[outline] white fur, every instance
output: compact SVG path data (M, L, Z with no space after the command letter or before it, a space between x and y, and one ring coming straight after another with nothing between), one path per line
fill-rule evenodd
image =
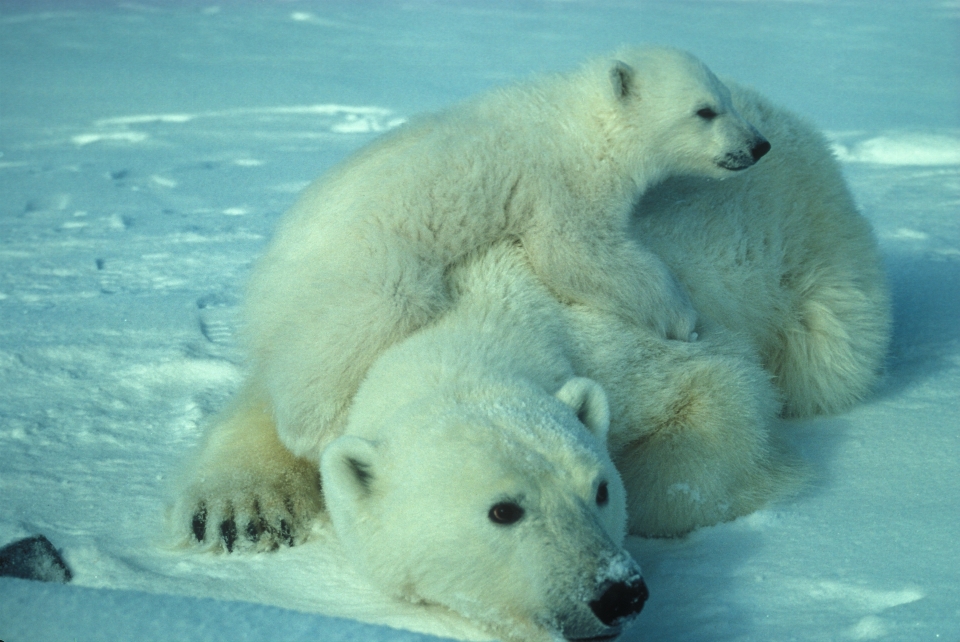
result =
M688 54L668 49L635 49L596 60L573 74L546 78L493 91L438 115L422 118L373 143L311 185L286 216L251 279L246 308L251 356L269 391L282 442L297 455L315 459L342 428L346 409L366 370L385 348L441 315L450 305L446 271L471 253L504 239L520 239L536 274L559 299L617 313L630 323L652 327L662 336L688 340L697 319L686 295L660 260L626 231L631 207L648 186L672 174L725 176L754 162L750 152L763 138L733 109L727 90L704 65ZM713 109L714 119L698 117L700 109Z
M608 393L612 418L610 449L627 487L631 533L668 537L751 512L799 482L799 471L774 453L768 431L779 415L800 417L842 411L868 394L882 370L890 335L891 314L881 261L869 223L857 212L838 166L821 135L813 127L750 90L729 83L737 110L759 126L772 144L772 151L752 170L724 181L674 178L650 189L635 209L634 232L661 256L687 289L701 319L699 340L694 343L667 341L587 306L569 306L576 372L597 379Z
M376 362L361 385L347 421L346 434L331 443L320 460L325 499L332 523L352 560L389 593L411 601L443 605L482 624L499 637L521 640L551 639L552 633L581 638L615 634L620 628L602 625L588 606L613 582L639 580L639 568L622 546L626 530L625 492L604 444L610 418L605 395L594 381L574 376L565 349L562 307L533 277L519 248L502 245L461 266L451 276L457 305L440 320L387 350ZM523 518L511 527L492 523L488 516L491 507L504 500L516 501L525 510ZM601 507L596 501L599 485L605 483L609 497Z
M671 179L649 191L636 209L635 233L663 259L689 291L699 313L747 336L784 395L786 415L797 416L843 411L870 391L883 365L892 323L883 267L869 222L858 213L838 165L821 134L802 119L771 104L754 91L732 84L736 109L765 133L774 150L752 169L725 182L682 177Z
M744 89L732 85L734 107L768 136L773 150L754 169L726 180L673 178L651 188L636 207L628 236L640 256L653 249L682 284L699 316L696 342L668 340L634 308L614 309L604 301L565 295L545 272L527 236L490 242L445 267L388 253L390 235L362 226L319 228L304 204L285 223L252 288L254 369L239 401L212 427L174 512L175 525L189 538L203 506L208 544L227 541L216 525L234 520L237 546L277 545L285 522L295 542L318 509L315 449L332 442L322 457L323 491L334 526L352 558L386 589L401 597L444 605L487 625L497 635L521 640L604 633L585 607L607 581L633 579L638 569L620 547L625 529L640 535L671 536L751 512L797 483L798 470L771 445L779 414L798 416L842 410L865 395L878 376L889 337L890 313L879 257L869 226L857 212L824 141L811 126ZM353 312L381 313L377 274L358 273L367 257L397 278L386 283L404 293L410 271L444 280L432 299L405 299L417 320L386 340ZM334 430L311 377L327 380L325 330L370 362L349 362L355 381L339 391L342 416ZM388 184L403 169L378 155L376 146L305 198L365 199L365 191L341 193L329 186L363 171ZM635 87L666 85L675 102L703 88L671 66L669 54L661 74L631 60ZM492 502L522 496L529 513L511 528L491 524L486 514ZM327 233L353 257L339 274L312 269ZM604 272L605 292L650 287L649 270ZM584 267L575 247L565 243L551 258L575 271ZM431 122L396 135L386 146L414 146ZM295 448L282 427L293 415L305 416ZM593 502L600 478L609 482L610 502L604 508ZM428 184L423 198L455 195L440 181ZM354 308L340 320L330 316L341 299ZM462 177L467 168L444 155L450 173ZM465 191L464 203L482 202L476 190ZM385 316L403 320L408 312L400 306ZM244 542L245 520L256 526Z

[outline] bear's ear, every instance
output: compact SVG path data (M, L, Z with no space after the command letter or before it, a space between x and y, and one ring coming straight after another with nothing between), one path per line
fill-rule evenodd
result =
M351 436L342 436L331 443L326 449L321 457L320 468L323 492L328 505L343 499L352 500L351 503L364 500L372 495L377 481L376 476L377 446L371 441Z
M622 61L616 60L611 67L609 73L614 95L619 100L625 100L630 96L636 93L635 73L634 69Z
M579 377L574 377L564 384L556 394L556 398L571 408L580 420L599 440L606 442L610 421L610 411L606 394L600 385L591 379Z

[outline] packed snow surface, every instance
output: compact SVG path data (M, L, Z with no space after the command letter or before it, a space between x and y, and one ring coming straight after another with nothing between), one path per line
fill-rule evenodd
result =
M741 519L674 540L630 541L652 596L625 640L745 641L796 640L960 640L960 50L960 2L949 0L465 1L113 2L86 0L3 1L0 15L0 546L37 534L50 538L74 574L70 585L0 577L0 640L425 640L432 634L478 638L477 630L447 614L389 601L344 564L324 524L304 546L263 555L218 555L173 548L162 524L169 482L210 416L230 397L242 374L235 315L244 277L278 217L306 183L367 141L419 112L438 109L486 88L542 71L560 70L625 43L655 42L690 49L720 74L737 78L814 121L829 134L861 208L875 226L888 269L897 321L886 379L872 398L846 414L786 425L790 444L813 468L816 478L802 494Z

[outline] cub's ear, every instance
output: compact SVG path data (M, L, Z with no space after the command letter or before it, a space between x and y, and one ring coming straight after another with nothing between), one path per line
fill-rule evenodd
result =
M619 100L625 100L632 95L637 95L637 90L634 69L622 61L616 60L611 67L609 73L614 95Z
M606 442L610 421L610 412L607 397L601 386L596 382L589 378L575 377L566 382L556 394L556 398L571 408L580 420L599 440Z
M323 492L328 508L345 504L354 505L370 497L376 488L378 452L377 446L374 442L353 436L342 436L331 443L321 456L320 469Z

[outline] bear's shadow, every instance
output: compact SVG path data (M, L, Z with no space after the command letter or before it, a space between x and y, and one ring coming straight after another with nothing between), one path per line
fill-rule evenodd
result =
M650 592L650 597L640 617L619 639L623 642L643 642L655 640L685 640L691 642L715 642L721 639L741 639L754 631L753 615L729 596L735 594L741 567L765 545L763 531L709 527L676 539L654 539L628 538L627 549L641 562Z
M957 349L960 344L960 300L949 295L960 290L960 263L945 257L939 260L928 254L895 253L884 256L893 309L893 333L885 377L877 393L877 398L890 399L919 384L937 377L943 370L955 368Z
M628 549L641 562L652 594L638 622L620 638L626 642L669 639L703 642L741 638L755 632L754 613L728 598L742 580L742 568L768 544L764 531L737 524L701 529L683 538L670 540L628 539ZM888 253L884 256L893 309L892 339L884 377L872 399L889 402L921 384L935 379L945 370L956 368L955 359L960 340L960 301L943 295L960 290L960 266L956 261L915 253ZM817 494L833 484L836 454L849 436L848 422L842 415L784 422L777 431L787 451L803 460L809 467L812 479L796 498Z
M683 640L693 642L714 642L750 637L756 633L755 618L757 614L732 596L742 593L743 569L766 546L773 544L764 514L755 513L730 523L699 529L684 537L673 539L628 538L627 548L641 564L652 595L637 623L620 638L625 642L643 642L653 640ZM833 463L841 446L849 437L848 421L840 417L821 417L812 419L781 421L774 431L778 445L785 453L805 463L809 477L797 493L781 500L788 503L819 494L834 484Z

